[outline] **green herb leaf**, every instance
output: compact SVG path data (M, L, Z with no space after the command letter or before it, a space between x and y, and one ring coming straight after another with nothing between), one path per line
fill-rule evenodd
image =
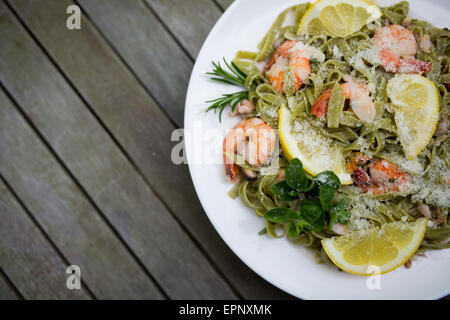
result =
M305 230L310 231L322 231L325 225L325 214L322 212L321 216L314 222L306 226L305 225Z
M288 201L292 201L297 199L298 197L298 192L290 187L286 181L287 180L284 180L274 185L270 188L270 191L277 195L283 200Z
M346 210L347 206L347 199L344 197L342 197L336 205L336 208L340 210Z
M291 160L287 166L285 171L286 173L286 181L289 186L294 189L300 192L305 192L310 190L312 186L310 180L304 171L302 163L299 159L295 158L296 159Z
M294 238L300 235L301 231L302 231L295 222L290 222L290 225L288 231L288 235L290 238Z
M329 226L330 224L330 229L332 229L334 224L336 221L341 224L345 225L349 223L350 218L350 214L346 209L347 204L346 202L346 198L344 197L333 207L331 208L329 213L330 217Z
M300 214L303 220L308 223L312 224L318 220L323 214L323 210L321 204L319 200L315 198L304 199L300 204Z
M267 228L265 228L261 230L258 232L258 235L263 235L268 233Z
M331 210L329 213L330 218L329 221L329 228L332 229L334 224L336 221L336 210Z
M320 189L320 187L324 185L329 186L335 189L336 191L341 185L341 183L338 177L333 172L329 171L324 171L316 176L314 179L315 184L314 189L318 190L317 191L317 193Z
M212 62L213 67L213 71L206 73L212 81L233 85L245 88L245 83L247 76L237 65L232 62L231 65L224 59L223 59L226 69L221 66L220 62ZM231 107L232 111L234 111L238 103L244 99L248 99L248 90L238 92L229 94L224 94L220 97L214 100L206 101L207 103L212 104L207 108L206 112L213 110L216 112L219 111L219 120L221 123L222 114L226 107L229 106ZM256 84L252 83L251 87L255 89Z
M332 201L337 190L330 186L326 185L321 185L319 191L319 197L322 208L326 211L330 209Z
M293 210L289 208L279 207L281 208L276 208L271 210L267 212L264 216L265 219L270 222L274 222L278 223L285 222L290 220L294 220L299 218L299 214Z
M222 82L242 87L245 87L245 83L247 76L237 65L233 63L229 64L224 58L223 61L228 70L228 71L221 66L220 62L212 62L213 67L213 71L205 74L210 76L211 80L216 81Z
M222 114L226 107L230 106L232 111L234 111L238 103L248 97L248 92L246 91L240 91L242 92L238 92L230 94L224 94L219 98L213 100L207 101L206 102L212 104L207 108L206 112L213 110L215 112L219 111L219 120L221 123Z
M341 210L336 212L336 221L343 225L349 224L348 223L350 219L350 213L348 211L344 210Z

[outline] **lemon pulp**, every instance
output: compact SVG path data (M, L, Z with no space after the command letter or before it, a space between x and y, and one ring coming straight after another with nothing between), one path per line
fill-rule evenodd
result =
M365 0L319 0L306 12L299 26L298 33L303 34L307 33L311 35L320 34L325 34L342 37L346 37L358 31L364 26L372 22L381 17L381 12L378 7Z
M428 144L432 138L439 119L439 94L436 85L431 81L420 75L397 75L389 81L387 88L387 93L395 109L395 120L399 138L406 156L411 159L417 156Z
M387 273L397 268L405 263L418 249L423 239L426 229L428 219L422 218L413 223L399 222L394 222L360 232L344 236L327 239L322 240L322 244L328 256L338 267L347 272L360 275L373 275L372 266L379 268L380 273Z

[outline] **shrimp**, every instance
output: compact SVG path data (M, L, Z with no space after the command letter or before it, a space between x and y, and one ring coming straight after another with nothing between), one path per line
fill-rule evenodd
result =
M284 93L284 89L285 73L288 67L290 67L294 76L294 88L296 92L310 75L310 70L309 55L306 46L299 41L285 41L275 52L267 64L266 69L269 80L273 87L280 93Z
M246 115L250 113L255 109L255 105L250 101L246 99L244 99L238 103L234 111L230 113L231 116L240 115Z
M378 194L395 191L397 192L401 190L410 179L410 175L405 172L402 172L399 167L392 163L386 160L378 160L369 168L372 185L367 188L366 192L374 194Z
M332 92L333 88L328 88L318 97L314 103L311 108L311 114L312 114L320 118L324 118L327 113L328 109L328 103L330 99Z
M373 121L376 115L376 110L374 102L369 93L367 86L361 83L357 83L350 76L345 76L344 79L346 83L340 85L342 89L343 96L350 101L350 106L352 110L361 121L366 122ZM326 115L328 108L328 104L331 96L332 88L327 88L319 97L312 106L310 113L322 119Z
M270 159L275 149L276 143L276 130L275 130L265 122L258 118L250 118L242 121L235 126L226 136L223 142L223 158L226 176L231 181L236 183L239 179L239 170L238 165L234 162L233 155L238 155L251 165L257 167L262 165Z
M415 58L417 51L417 43L413 33L409 30L400 25L388 25L377 30L374 39L374 46L376 51L380 58L382 67L388 72L397 73L404 73L409 74L414 73L418 74L431 71L431 64L429 63Z

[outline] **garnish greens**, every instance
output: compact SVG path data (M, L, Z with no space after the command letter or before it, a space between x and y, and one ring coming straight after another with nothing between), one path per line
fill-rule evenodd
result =
M224 58L223 61L228 71L221 66L220 62L211 62L214 68L212 72L205 73L210 77L211 80L244 88L245 89L245 85L247 74L244 72L232 61L230 65ZM221 122L222 113L227 106L231 106L231 110L234 111L238 103L244 99L248 99L248 90L241 91L229 94L222 94L222 96L216 99L207 101L206 102L211 104L206 111L214 110L215 112L219 111L219 121ZM256 86L253 83L252 86Z
M270 190L281 199L287 201L299 201L299 207L298 205L293 208L281 207L270 210L263 216L267 221L275 223L289 223L288 235L292 238L299 236L304 231L320 231L324 229L328 220L329 229L332 229L335 222L345 225L349 222L350 215L346 208L346 200L344 196L338 200L335 199L336 192L341 185L339 178L333 172L329 171L322 172L314 178L309 177L305 172L303 168L302 163L299 159L295 158L286 166L286 179L272 186Z

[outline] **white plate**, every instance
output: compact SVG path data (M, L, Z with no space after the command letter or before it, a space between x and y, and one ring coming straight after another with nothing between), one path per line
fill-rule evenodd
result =
M318 299L433 299L450 294L450 250L429 253L427 258L422 258L414 262L411 269L400 268L386 275L381 276L380 283L382 289L368 289L376 287L376 281L372 281L371 285L367 285L368 278L352 275L315 262L313 253L304 247L292 244L286 239L274 239L264 236L258 236L258 232L264 227L264 221L251 210L244 206L239 199L233 200L226 195L232 185L226 182L221 161L221 139L213 138L212 130L228 130L239 120L228 117L228 111L224 112L223 123L219 123L217 115L204 112L206 105L204 101L215 98L224 93L236 91L236 88L212 82L204 74L211 70L211 61L217 61L225 57L229 62L238 50L256 50L256 46L277 16L285 8L303 2L298 0L236 0L220 19L212 30L204 44L196 62L190 81L186 103L185 124L187 147L187 157L192 178L199 198L210 220L220 235L232 250L251 268L262 277L277 287L299 298ZM411 17L428 20L437 26L443 27L450 15L450 6L447 0L411 0ZM391 4L395 1L378 1L379 5ZM207 164L212 161L216 164Z

